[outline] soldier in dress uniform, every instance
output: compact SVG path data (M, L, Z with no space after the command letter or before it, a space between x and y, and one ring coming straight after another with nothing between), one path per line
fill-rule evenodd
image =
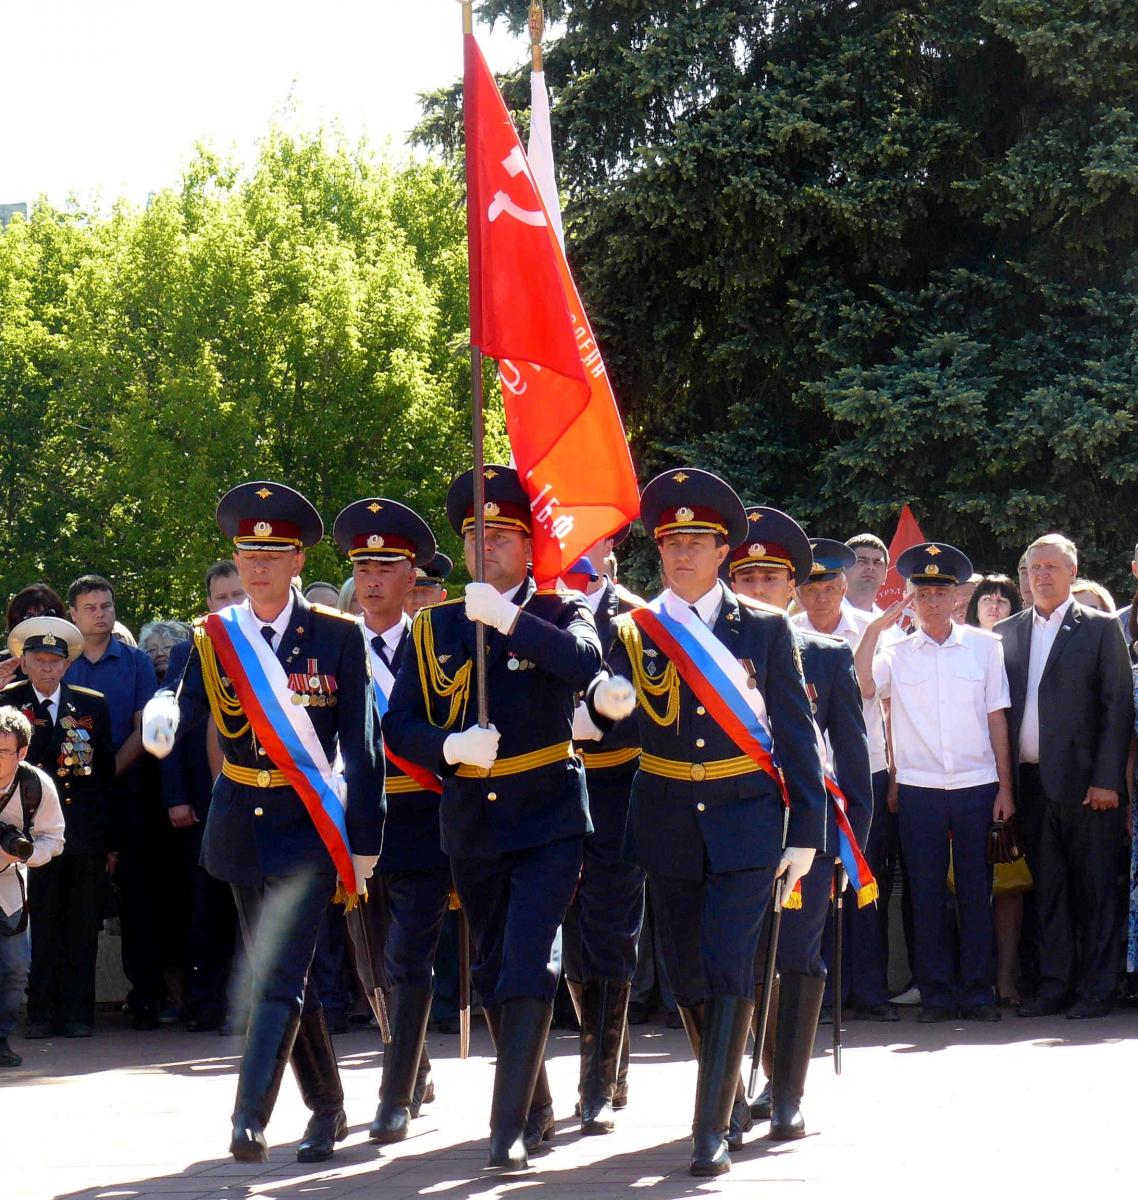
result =
M147 707L143 724L147 749L162 758L177 734L211 715L223 742L224 762L214 790L203 838L203 866L232 885L252 977L251 1010L239 1075L230 1151L238 1161L264 1161L268 1153L264 1132L289 1058L311 1117L296 1154L299 1161L325 1160L348 1131L338 1068L318 997L306 982L324 909L339 885L349 903L364 887L380 852L384 811L382 745L370 690L367 652L355 618L305 601L290 581L304 569L304 548L318 543L324 530L319 515L303 496L278 482L258 481L233 487L218 503L217 522L229 539L248 600L194 622L194 647L176 695L161 692ZM333 767L340 755L344 774Z
M585 835L591 831L583 769L571 743L575 700L599 672L603 655L591 612L580 594L536 589L526 567L532 556L530 505L516 472L507 466L485 466L486 582L468 584L464 598L422 609L413 626L413 652L404 656L383 727L391 751L443 777L440 812L443 850L450 855L453 877L474 941L472 972L498 1052L490 1121L490 1166L519 1167L553 1130L553 1111L542 1059L559 975L552 946L579 877ZM447 497L447 519L464 540L468 569L474 566L473 472L456 478ZM486 625L488 729L476 725L475 621Z
M661 928L666 967L699 1065L690 1169L695 1176L719 1175L730 1169L728 1138L733 1110L747 1109L738 1072L753 1012L754 960L775 877L783 874L790 889L824 846L824 783L816 736L791 628L785 614L739 600L717 577L731 546L743 541L748 524L741 501L727 484L708 472L686 468L662 474L648 484L641 497L641 519L658 546L668 589L647 607L622 618L609 663L619 676L595 684L588 701L596 722L620 719L632 686L642 752L632 791L628 834L633 853L647 871ZM790 804L785 819L782 785L771 754L777 754Z
M579 1114L582 1134L602 1134L614 1130L613 1110L626 1105L629 1052L627 1010L644 907L644 873L640 865L623 852L631 787L639 755L639 739L633 722L624 722L604 733L593 723L583 702L578 706L574 721L574 739L585 767L593 834L586 842L581 880L566 918L563 933L563 960L568 986L580 1024ZM606 660L615 643L617 617L643 605L642 600L598 570L630 530L628 525L587 549L582 561L590 567L583 577L585 596L596 622Z
M801 895L786 905L777 952L777 1004L773 1004L762 1055L769 1083L751 1107L753 1116L771 1121L770 1136L776 1140L796 1139L806 1135L801 1106L827 975L822 943L835 879L835 855L840 841L832 802L827 806L826 853L818 855L801 883ZM872 795L867 737L852 650L845 641L795 627L795 635L801 643L805 681L814 720L827 741L837 782L847 800L847 814L859 846L865 843L872 815ZM739 595L786 611L797 586L833 578L854 562L854 554L841 543L822 540L812 543L794 520L775 508L748 508L748 535L729 557L732 586ZM762 947L757 963L766 963Z
M95 1020L97 943L101 921L103 880L114 863L115 838L112 805L115 759L107 704L99 691L62 682L67 665L83 652L84 636L71 622L55 617L33 617L20 622L10 633L6 645L26 676L0 690L0 704L22 709L34 727L26 761L47 773L55 783L65 822L66 838L62 853L28 876L28 902L34 949L29 977L27 1037L83 1037L92 1035Z
M430 562L415 568L415 582L405 605L405 610L410 617L414 617L421 608L439 603L447 599L446 582L453 570L453 561L444 553L437 550Z
M440 847L439 816L440 782L436 774L388 754L386 777L387 808L383 847L366 911L383 951L390 993L392 1042L385 1048L379 1107L369 1132L372 1141L382 1143L402 1141L426 1096L433 1096L425 1039L432 1001L432 966L452 886L449 861ZM334 542L350 562L362 613L360 621L371 662L373 694L379 720L386 711L395 677L410 648L411 621L404 608L421 570L436 553L435 538L425 521L408 507L385 497L358 500L338 514L333 529Z

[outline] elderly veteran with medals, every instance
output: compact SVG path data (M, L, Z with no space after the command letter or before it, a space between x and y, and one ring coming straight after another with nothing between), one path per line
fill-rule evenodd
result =
M754 958L776 877L787 894L825 846L825 789L817 739L791 627L784 613L739 600L718 578L730 547L744 541L748 524L742 504L730 486L709 472L685 468L657 476L642 492L641 519L657 543L668 588L649 605L620 619L619 639L609 658L616 677L597 682L587 698L598 724L619 719L634 707L643 752L632 788L628 835L632 852L648 872L670 978L699 1067L690 1169L697 1176L719 1175L730 1169L729 1147L737 1147L751 1119L738 1072L754 1009Z
M521 1167L553 1130L553 1107L542 1059L559 975L552 947L579 878L585 835L591 831L583 769L571 746L575 700L601 670L602 652L592 614L580 594L536 589L526 567L532 554L530 502L514 469L489 464L485 469L485 582L467 584L465 598L422 609L413 626L413 652L404 655L384 722L385 741L396 755L442 776L441 838L474 942L472 978L481 995L497 1054L490 1122L490 1167ZM468 471L453 482L445 505L452 528L464 538L467 567L474 571L474 474ZM478 727L474 664L477 621L486 625L488 728Z
M217 525L234 544L234 558L248 599L194 623L194 646L177 693L161 692L146 708L142 730L148 751L163 758L176 735L212 715L225 754L204 831L202 861L208 872L232 885L252 978L252 1004L239 1073L230 1151L238 1161L264 1161L268 1155L265 1131L289 1059L311 1118L297 1150L298 1161L322 1161L348 1132L338 1068L318 996L306 982L324 909L335 893L352 903L374 868L382 843L384 774L380 730L368 675L367 648L354 618L306 601L290 584L303 568L306 548L319 542L324 526L312 505L295 490L269 480L238 485L223 496L217 507ZM343 774L332 765L342 758Z
M95 1023L97 946L101 919L102 889L107 872L114 870L116 838L112 816L115 757L108 706L101 693L63 681L68 665L82 654L84 643L82 632L68 620L40 616L21 621L9 634L7 646L27 676L0 690L0 703L22 710L33 726L26 761L44 771L55 784L66 825L66 839L62 852L28 877L28 905L34 949L28 985L28 1018L26 1036L31 1038L91 1036Z
M861 696L851 649L845 641L797 627L810 706L832 764L837 793L831 789L826 824L826 854L819 854L800 884L800 894L787 897L777 949L777 1007L767 1026L762 1058L769 1084L752 1106L753 1116L771 1121L770 1136L776 1140L792 1140L806 1136L801 1107L827 975L822 943L835 882L835 854L854 885L857 903L864 906L876 899L877 889L860 849L873 816L869 754ZM732 586L738 595L786 611L795 593L837 579L855 556L842 544L823 539L811 543L795 520L775 508L748 508L748 538L732 552L729 563Z
M392 1042L385 1048L379 1107L369 1132L372 1142L387 1143L404 1139L427 1093L430 1066L424 1043L433 995L432 967L452 885L449 860L440 848L439 798L442 788L437 774L400 758L385 746L387 807L382 851L366 908L375 943L382 945L391 997ZM373 696L378 720L386 714L396 674L410 649L411 620L404 611L420 570L436 556L436 541L426 522L410 508L384 497L362 499L344 508L333 525L333 539L349 559L362 614L359 620L370 661Z

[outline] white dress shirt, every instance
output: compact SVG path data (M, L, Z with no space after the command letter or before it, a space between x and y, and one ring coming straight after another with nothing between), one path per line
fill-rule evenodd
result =
M273 630L273 638L270 645L274 653L278 650L282 639L289 625L294 603L291 599L273 621L267 622L260 619L252 608L251 602L246 598L245 604L250 610L251 614L259 629L269 624Z
M1027 680L1023 715L1020 728L1019 749L1019 762L1039 763L1039 724L1038 691L1041 678L1056 637L1069 611L1074 598L1070 597L1060 605L1046 618L1034 607L1032 616Z
M871 769L873 773L886 770L888 765L885 731L880 692L870 699L863 698L863 715L866 727ZM873 618L871 613L857 609L847 601L842 600L838 625L828 636L844 639L855 652L865 628ZM792 618L793 622L805 631L823 633L813 626L805 610ZM895 626L882 635L882 641L886 641L885 634L894 633Z
M994 634L972 627L953 624L948 638L940 645L919 629L909 637L877 650L872 671L879 696L890 699L895 763L898 783L948 791L999 781L987 720L989 714L1011 706L1000 639Z
M33 852L27 864L4 863L0 872L0 909L6 914L15 914L19 910L21 902L21 886L17 875L26 876L27 869L40 867L63 850L65 824L54 780L37 768L33 768L41 778L42 798L32 824ZM22 786L18 786L0 813L0 820L23 829L24 820L21 798Z
M684 600L674 593L671 593L675 603L684 604L690 608L694 607L698 616L709 627L713 627L721 610L723 595L723 585L717 580L713 587L692 604Z
M599 606L605 594L605 585L608 582L607 575L604 579L604 583L594 591L584 593L584 597L592 612L595 617L599 609Z
M33 692L38 702L48 700L51 706L51 718L53 725L58 723L60 711L61 688L59 685L50 696L46 696L33 686Z

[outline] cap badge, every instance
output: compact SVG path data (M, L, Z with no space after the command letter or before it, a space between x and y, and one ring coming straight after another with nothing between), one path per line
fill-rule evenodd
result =
M487 468L484 472L484 478L490 480L497 477L497 472L491 468Z
M382 506L374 501L368 506L368 510L374 514L375 514L381 511Z
M748 520L751 522L757 522L761 520L763 514L756 511L748 514Z
M683 506L676 509L676 517L677 521L685 523L690 522L694 519L694 511L689 507Z
M926 565L924 573L927 575L934 576L939 575L939 568L935 563Z
M263 487L255 493L261 500L265 500L273 494L268 488Z
M926 548L926 553L934 557L938 555L942 552L936 545L931 545Z
M255 523L253 531L255 536L260 537L267 537L271 535L273 529L272 524L266 521L259 521Z
M681 471L673 475L672 478L674 482L682 484L691 476Z
M42 644L45 646L52 646L56 645L57 640L54 634L49 632L42 637Z
M367 547L371 549L377 549L382 548L384 544L384 540L382 536L377 534L368 535L367 542Z
M484 507L484 512L487 517L495 517L499 515L500 511L499 505L492 501L486 501Z
M761 543L752 543L749 548L749 555L756 557L763 557L766 553L766 547Z

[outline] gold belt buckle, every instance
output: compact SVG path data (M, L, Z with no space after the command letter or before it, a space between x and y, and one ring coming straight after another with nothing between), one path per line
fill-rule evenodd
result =
M271 782L271 776L268 770L262 769L257 772L256 778L257 786L263 788L269 787Z
M693 763L690 767L690 777L692 781L704 781L707 771L706 766L702 763Z
M478 777L482 779L490 778L491 773L491 769L478 767L476 769Z

